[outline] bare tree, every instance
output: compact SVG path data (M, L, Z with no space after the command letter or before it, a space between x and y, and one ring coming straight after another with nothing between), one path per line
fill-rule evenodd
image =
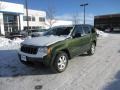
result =
M45 25L47 25L50 29L54 24L55 23L56 23L55 15L56 11L55 13L55 8L51 7L48 7L46 11L47 22L46 20Z
M75 12L72 17L72 20L73 24L79 24L79 13Z

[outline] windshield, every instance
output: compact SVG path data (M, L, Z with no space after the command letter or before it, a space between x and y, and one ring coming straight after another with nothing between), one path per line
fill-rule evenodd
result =
M44 35L52 35L61 36L61 35L65 36L69 35L73 27L60 27L56 28L53 28L46 32Z

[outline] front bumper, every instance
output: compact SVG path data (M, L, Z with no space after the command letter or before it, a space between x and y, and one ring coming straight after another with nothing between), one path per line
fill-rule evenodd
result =
M46 55L41 57L39 56L27 54L20 51L19 51L18 55L21 62L25 64L36 64L43 63L48 66L50 65L51 58ZM22 55L26 57L26 60L22 60L21 55L22 57Z
M42 58L30 57L26 56L26 61L34 61L43 62L44 61L44 57ZM23 61L25 61L21 59L21 54L18 54L20 60Z

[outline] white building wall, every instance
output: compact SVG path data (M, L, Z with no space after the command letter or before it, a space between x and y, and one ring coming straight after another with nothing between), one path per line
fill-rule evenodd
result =
M3 13L5 13L10 14L8 13L13 14L19 15L17 16L18 20L17 20L19 24L19 19L20 19L20 22L24 21L21 19L23 17L18 18L20 17L18 16L22 16L20 15L24 13L24 5L20 4L13 3L0 1L0 18L2 23L0 25L1 26L0 29L1 30L0 33L4 35L5 35L4 25L3 18ZM18 29L19 27L19 26L18 24ZM21 26L22 26L22 25L21 24Z
M39 26L43 26L44 27L45 26L44 22L40 22L39 19L39 17L43 17L46 18L46 12L44 11L33 10L29 9L28 12L28 16L29 16L33 17L31 16L35 17L35 21L29 21L29 26L37 26L35 27ZM25 27L26 25L27 27L27 21L23 21ZM24 16L26 16L26 10L24 8Z
M3 13L0 13L0 30L2 31L0 31L2 35L5 35L4 26L3 17Z
M1 6L0 11L4 12L8 12L19 13L24 13L24 5L20 4L17 4L8 2L4 2L0 1Z
M2 22L0 25L0 31L1 29L0 34L1 32L4 36L5 33L4 28L3 17L3 13L5 13L10 14L8 13L13 14L19 15L17 16L18 20L17 19L18 23L21 23L18 25L18 30L19 28L19 26L21 27L20 28L22 31L26 25L27 27L27 21L23 21L23 16L26 16L26 10L24 9L24 5L23 4L19 4L7 2L0 1L0 19ZM35 17L35 21L29 21L29 26L32 27L32 26L35 27L41 27L39 26L45 27L45 26L44 22L40 22L39 19L39 17L43 17L46 18L46 12L42 11L34 10L29 9L28 12L29 16L34 16Z
M24 28L23 16L23 14L21 14L20 17L20 25L21 23L20 27L21 25L21 30L25 29Z

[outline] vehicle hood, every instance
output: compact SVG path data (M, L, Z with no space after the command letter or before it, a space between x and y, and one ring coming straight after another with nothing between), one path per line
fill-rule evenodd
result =
M51 35L49 36L45 36L37 37L29 39L27 39L23 42L21 43L27 45L41 46L48 46L57 42L62 41L66 39L66 37L62 36L57 36Z

